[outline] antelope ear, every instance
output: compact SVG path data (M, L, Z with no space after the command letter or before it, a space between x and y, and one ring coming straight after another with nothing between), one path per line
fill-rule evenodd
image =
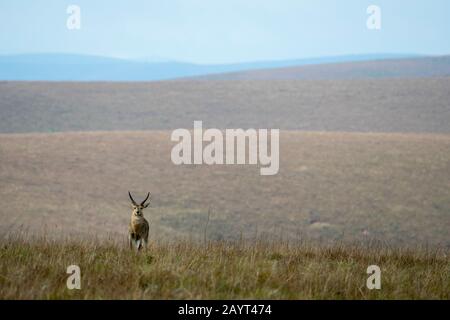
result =
M147 208L150 204L150 202L149 202L143 206L145 207L143 208Z

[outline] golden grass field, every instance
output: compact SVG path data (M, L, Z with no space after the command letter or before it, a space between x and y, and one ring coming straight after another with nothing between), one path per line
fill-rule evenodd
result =
M320 246L303 243L290 244L286 242L208 242L203 244L181 241L174 244L162 243L153 243L148 251L137 254L130 252L125 244L112 239L101 241L91 239L52 241L42 237L34 239L17 235L9 239L2 240L0 244L1 269L0 284L0 299L250 299L450 299L450 260L447 253L441 250L416 250L394 249L383 246L350 246L346 245ZM381 290L369 290L366 286L368 265L379 265L381 269ZM79 265L81 273L81 290L68 290L66 286L68 265Z

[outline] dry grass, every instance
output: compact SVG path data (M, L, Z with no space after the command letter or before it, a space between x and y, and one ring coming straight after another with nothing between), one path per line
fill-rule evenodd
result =
M347 246L319 247L303 243L291 244L284 242L273 243L263 242L250 243L244 242L212 242L205 245L188 242L179 242L171 244L154 244L147 253L136 254L128 250L125 244L84 240L80 241L68 240L58 242L41 239L32 241L16 237L15 239L3 240L0 247L0 299L206 299L429 299L450 299L450 263L447 252L441 251L392 249L380 246ZM382 290L370 290L366 289L367 267L373 264L380 265L382 272ZM66 267L73 264L79 265L81 269L81 290L67 290L66 285Z
M0 82L0 132L5 133L53 132L113 130L172 130L178 128L191 128L194 120L202 120L206 126L217 128L279 128L285 130L365 132L382 132L449 133L450 113L448 106L450 99L450 77L443 78L330 80L218 81L192 81L133 82L129 83L105 82L78 83L74 82Z
M211 211L207 234L209 240L228 240L267 238L273 241L305 239L327 242L368 242L376 240L399 246L427 245L450 248L448 228L450 224L450 135L334 133L315 133L282 131L280 138L280 173L275 176L261 176L256 166L174 166L170 160L171 147L170 132L153 132L115 132L0 135L0 235L12 230L23 229L38 235L46 228L50 237L60 234L105 236L110 233L118 237L125 236L131 211L127 191L131 190L138 200L148 191L152 192L152 205L144 213L149 220L152 240L194 239L203 240L209 207Z

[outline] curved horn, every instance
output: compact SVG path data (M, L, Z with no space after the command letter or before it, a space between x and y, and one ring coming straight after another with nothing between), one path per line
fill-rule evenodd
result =
M142 201L141 206L143 206L149 197L150 195L150 193L148 193L148 194L144 201Z
M137 205L133 198L132 197L130 192L128 190L129 197L131 201L134 205Z

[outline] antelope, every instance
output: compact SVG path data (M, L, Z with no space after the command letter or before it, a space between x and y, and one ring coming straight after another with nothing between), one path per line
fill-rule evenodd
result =
M148 221L144 218L142 210L149 206L150 202L146 204L145 203L150 196L149 192L147 196L144 201L139 204L137 204L131 195L132 194L128 191L129 197L132 203L132 210L131 219L129 227L129 243L130 249L133 249L133 245L138 251L147 246L149 230L149 225Z

